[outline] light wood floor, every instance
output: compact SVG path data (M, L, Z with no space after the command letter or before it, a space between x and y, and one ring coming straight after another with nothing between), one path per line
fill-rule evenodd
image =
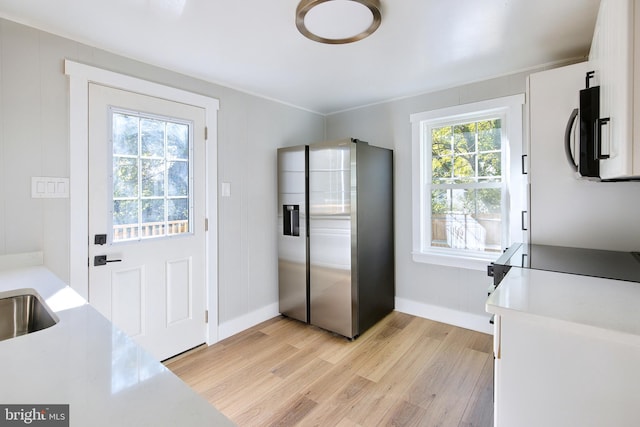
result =
M207 348L201 348L185 356L168 361L165 365L239 426L371 426L382 425L405 426L492 426L493 362L491 336L400 313L394 312L353 342L300 322L281 317L270 320Z

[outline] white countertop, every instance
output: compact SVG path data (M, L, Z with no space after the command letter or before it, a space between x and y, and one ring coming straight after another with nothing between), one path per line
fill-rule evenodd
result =
M30 267L11 271L0 271L0 292L21 288L33 288L40 294L60 319L59 323L47 329L0 342L0 404L70 404L70 426L118 426L232 426L230 421L159 362L155 360L44 267Z
M640 344L640 283L631 282L513 267L504 278L496 290L491 294L486 303L486 312L504 316L515 315L533 316L539 321L549 321L560 322L576 331L595 333L601 336Z

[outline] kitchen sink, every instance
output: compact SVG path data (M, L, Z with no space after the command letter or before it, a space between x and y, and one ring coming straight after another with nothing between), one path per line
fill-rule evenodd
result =
M0 293L0 341L9 339L28 334L48 328L58 323L59 319L51 310L36 291L32 289L20 289L7 292Z

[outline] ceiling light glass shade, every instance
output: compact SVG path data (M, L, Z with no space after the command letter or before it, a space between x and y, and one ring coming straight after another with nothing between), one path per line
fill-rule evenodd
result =
M379 0L302 0L299 4L296 11L296 25L298 29L305 37L318 42L330 44L343 44L358 41L372 34L380 26L381 20L380 4Z

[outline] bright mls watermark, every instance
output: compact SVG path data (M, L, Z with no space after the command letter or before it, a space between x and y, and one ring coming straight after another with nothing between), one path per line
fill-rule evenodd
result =
M19 405L15 404L9 405L4 405L0 404L0 427L31 426L42 426L69 427L69 404L45 405Z

